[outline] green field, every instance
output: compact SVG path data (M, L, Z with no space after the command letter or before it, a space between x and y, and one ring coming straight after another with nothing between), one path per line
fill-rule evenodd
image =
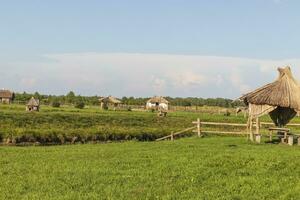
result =
M137 111L101 111L99 107L92 107L84 109L75 109L71 107L54 108L45 106L42 106L41 111L37 113L31 113L25 112L24 106L20 105L0 105L0 137L4 142L8 138L18 144L28 142L33 143L38 142L44 144L53 144L70 143L74 137L78 137L77 142L97 142L123 140L129 140L150 141L163 136L168 135L173 131L179 131L187 127L192 126L192 121L195 121L198 117L205 121L230 122L234 122L245 123L246 119L241 116L235 116L225 117L221 114L207 113L207 110L212 110L217 108L208 109L203 108L203 112L198 113L178 112L170 112L166 118L157 117L156 113Z
M213 137L199 138L193 137L174 141L156 142L132 142L99 144L69 145L45 147L0 147L0 199L260 199L300 199L300 194L300 159L300 148L274 144L265 144L257 145L248 143L245 138L233 137Z
M42 106L41 111L36 113L25 112L25 107L22 105L0 105L0 141L23 145L30 144L67 144L73 141L77 143L94 143L110 141L139 140L137 141L152 141L162 136L169 135L172 131L176 132L192 126L191 122L199 118L203 121L225 122L244 123L247 121L242 114L237 116L233 115L227 116L217 113L220 108L210 107L204 107L200 109L198 113L188 112L170 112L166 118L157 117L156 113L141 111L103 111L96 107L90 107L83 109L77 109L70 107L54 108L47 106ZM262 121L270 121L269 117L264 117ZM219 130L229 129L227 127L219 127ZM300 122L300 118L295 118L294 122ZM213 127L203 127L206 128L215 128ZM187 133L188 136L193 133Z
M166 118L157 118L156 113L137 111L102 111L97 107L89 107L82 110L69 107L55 108L43 106L40 113L26 113L22 105L0 105L0 134L4 146L0 146L0 199L296 199L300 199L299 168L300 148L296 146L292 147L279 144L273 144L263 143L259 145L250 143L243 137L213 136L181 138L174 141L153 142L156 138L167 135L172 131L179 131L187 127L192 126L191 122L199 118L204 121L245 123L246 119L241 115L224 116L218 113L218 108L202 108L199 113L177 112L170 112ZM208 127L202 128L228 131L229 127ZM4 145L8 138L13 139L15 143L10 146ZM75 145L57 145L60 144L69 144L74 137L78 138ZM37 142L41 145L55 144L55 146L31 146ZM262 121L270 121L269 117L263 117ZM300 119L296 118L292 121L299 123ZM31 145L24 147L13 145ZM194 133L187 133L186 136L190 136ZM300 130L292 129L294 133ZM266 128L261 130L266 133Z

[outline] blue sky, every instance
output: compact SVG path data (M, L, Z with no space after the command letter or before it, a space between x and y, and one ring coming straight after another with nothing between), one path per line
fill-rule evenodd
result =
M97 0L50 0L46 1L31 0L23 1L22 0L0 1L0 73L4 76L0 80L0 87L21 91L63 94L70 90L85 95L97 95L134 96L169 95L176 96L223 97L235 98L241 94L276 78L276 67L283 65L290 65L298 78L298 67L300 56L300 14L298 10L300 2L295 0L230 0L226 1L176 0L118 0L105 1Z

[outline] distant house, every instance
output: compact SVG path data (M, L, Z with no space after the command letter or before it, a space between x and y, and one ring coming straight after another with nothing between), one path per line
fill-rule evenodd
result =
M26 106L26 111L39 111L40 108L40 104L39 99L35 99L33 96L29 101Z
M107 96L109 97L103 97L99 99L101 109L107 110L109 106L112 106L114 109L115 110L120 106L118 105L122 104L122 102L116 98L111 96Z
M15 96L16 95L12 92L11 91L2 89L1 91L0 89L0 102L3 103L9 104L12 103L13 100Z
M163 110L168 110L169 108L169 102L163 97L159 96L155 96L153 97L147 101L146 105L146 109Z

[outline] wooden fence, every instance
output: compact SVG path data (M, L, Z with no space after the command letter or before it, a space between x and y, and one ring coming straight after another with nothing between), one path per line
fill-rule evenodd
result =
M163 140L168 139L174 140L174 137L181 134L185 133L189 131L192 131L196 133L198 137L202 137L204 133L209 134L222 134L241 135L248 135L247 126L247 124L229 123L208 122L202 122L198 117L197 121L191 122L196 125L195 126L187 128L181 131L177 132L172 132L171 134L158 139L155 141L159 141ZM243 127L245 128L245 132L235 131L217 131L205 130L205 126L204 128L203 125L218 126L224 126L239 127Z
M178 132L173 132L169 135L163 137L156 140L157 141L168 139L174 140L174 137L190 131L196 132L198 137L202 137L204 133L205 134L214 134L235 135L244 135L248 137L249 137L250 133L251 130L252 132L252 128L249 127L248 124L230 123L209 122L205 122L201 121L198 117L197 121L191 122L195 125ZM244 127L244 131L228 131L208 130L206 129L205 125L208 126L219 127L217 126L228 127L239 127L243 129ZM270 122L262 122L256 123L255 121L252 125L256 127L256 135L261 135L260 132L260 128L263 126L267 126L274 127L274 124ZM291 124L287 124L287 126L289 126L300 127L300 124L292 123ZM269 129L269 137L271 137L272 132L270 128ZM296 136L300 136L300 134L292 134Z

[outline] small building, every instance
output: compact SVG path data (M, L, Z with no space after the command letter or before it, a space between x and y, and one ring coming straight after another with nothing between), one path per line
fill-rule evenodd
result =
M146 109L149 110L168 110L169 108L169 103L164 97L160 96L155 96L153 97L147 101L146 105Z
M39 111L40 108L40 104L39 99L35 99L33 96L29 101L26 106L26 111Z
M0 102L3 103L9 104L12 103L13 100L15 96L16 95L12 92L11 91L2 89L1 91L0 89Z
M103 97L99 99L101 109L106 110L108 110L109 107L113 107L114 110L116 110L122 102L115 97L109 96L107 97Z

